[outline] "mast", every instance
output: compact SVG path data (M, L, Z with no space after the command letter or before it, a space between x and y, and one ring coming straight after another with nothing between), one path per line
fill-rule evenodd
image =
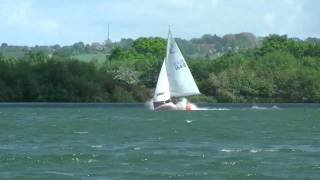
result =
M171 36L171 28L170 30L171 26L169 24L168 35L167 40L166 55L166 59L168 60L170 50Z

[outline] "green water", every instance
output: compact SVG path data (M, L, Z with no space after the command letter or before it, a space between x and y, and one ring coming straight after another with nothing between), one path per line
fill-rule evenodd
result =
M87 107L61 108L57 107L41 108L1 107L0 112L0 179L140 179L306 179L318 179L320 175L320 111L319 107L307 108L303 107L258 109L247 107L239 107L228 110L216 110L185 112L170 111L154 112L146 110L142 107L94 108Z

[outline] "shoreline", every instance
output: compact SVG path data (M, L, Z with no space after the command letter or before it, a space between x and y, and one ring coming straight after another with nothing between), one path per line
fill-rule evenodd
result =
M0 102L0 108L16 108L14 107L21 108L75 108L102 108L140 108L145 107L144 103L98 103L76 102ZM221 108L253 108L257 107L274 108L284 108L305 107L316 108L320 107L320 103L194 103L200 107Z

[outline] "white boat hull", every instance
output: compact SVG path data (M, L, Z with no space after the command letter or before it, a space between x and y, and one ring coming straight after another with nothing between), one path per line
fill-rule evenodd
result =
M179 102L176 104L177 110L183 110L188 111L195 110L199 110L199 108L194 104L189 102L183 101L181 102Z
M153 109L156 110L177 110L177 106L171 102L164 104L159 106Z
M157 110L155 111L162 110L180 110L184 111L199 110L199 108L194 104L187 102L188 103L183 102L179 102L176 104L172 103L172 102L164 104L161 105L155 108L154 109L152 101L146 102L150 105L146 106L149 108L147 109L153 110Z

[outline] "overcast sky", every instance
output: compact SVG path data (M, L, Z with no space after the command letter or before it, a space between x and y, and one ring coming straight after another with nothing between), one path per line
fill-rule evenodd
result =
M142 36L154 36L167 37L168 25L170 25L174 36L189 39L195 37L199 37L204 34L212 34L223 35L228 33L251 32L259 36L263 36L271 33L286 34L291 37L297 37L301 38L312 37L320 37L320 0L0 0L0 43L5 42L9 44L22 45L45 45L60 44L65 45L80 41L87 43L96 42L103 42L107 37L107 24L110 23L110 38L114 41L123 38L136 38Z

